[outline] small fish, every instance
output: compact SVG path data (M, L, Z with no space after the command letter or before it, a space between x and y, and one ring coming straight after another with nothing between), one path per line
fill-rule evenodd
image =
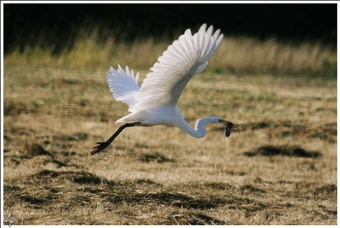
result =
M228 122L226 126L225 135L227 137L229 137L231 134L231 130L234 129L234 130L239 128L239 126L230 122Z

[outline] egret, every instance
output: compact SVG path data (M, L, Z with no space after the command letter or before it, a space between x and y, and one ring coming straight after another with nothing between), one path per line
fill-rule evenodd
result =
M206 124L210 123L226 125L225 136L229 137L232 129L238 129L239 126L223 119L217 116L208 116L197 120L194 129L186 122L177 105L178 100L184 88L192 77L197 74L202 72L206 67L210 58L214 54L221 43L223 35L219 29L214 32L213 26L208 27L204 23L193 36L190 29L189 29L170 45L168 47L158 59L146 76L141 86L138 83L139 73L136 74L126 66L125 71L119 64L117 70L111 67L107 75L109 88L112 93L115 100L127 103L129 114L117 120L116 123L124 123L106 142L97 142L90 155L95 154L105 149L125 128L137 126L144 126L165 125L177 127L191 136L198 138L204 137L206 133Z

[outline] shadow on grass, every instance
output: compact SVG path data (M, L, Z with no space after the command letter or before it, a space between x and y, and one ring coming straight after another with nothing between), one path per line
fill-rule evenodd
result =
M296 137L294 136L316 139L324 140L331 143L337 143L337 122L322 124L312 124L305 122L296 122L288 120L283 121L269 121L253 122L249 123L241 124L239 130L233 132L256 131L254 132L260 131L265 132L269 135L277 137ZM225 130L223 127L217 127L213 130L222 132Z
M281 156L294 157L315 158L321 157L322 155L320 152L316 151L308 151L298 146L278 146L266 145L261 147L260 147L253 151L250 151L244 152L244 155L251 157L259 155L264 156L270 157L273 156Z
M209 211L213 209L231 211L242 211L245 215L250 216L270 210L283 210L295 206L291 203L281 204L271 204L262 199L270 196L270 192L265 187L261 188L262 180L256 178L255 185L248 184L240 186L225 183L213 182L204 184L195 182L189 186L187 184L167 187L147 179L140 179L124 181L113 181L85 171L65 171L43 170L34 174L28 175L24 178L14 179L4 187L4 200L6 208L11 208L17 206L38 210L57 210L61 209L69 211L94 209L101 205L108 211L120 213L126 219L131 219L131 215L135 215L134 210L143 208L153 210L164 208L165 214L150 224L167 225L221 225L236 224L231 221L224 221L210 215ZM336 198L337 187L333 184L309 186L305 182L289 184L302 186L296 191L281 193L287 196L310 200L318 197L323 199ZM319 208L329 216L336 216L337 211L329 207ZM137 218L131 222L141 224L147 222ZM76 222L80 224L91 223L80 220ZM309 194L304 194L307 187Z
M155 204L172 206L189 209L191 208L196 209L208 209L215 208L220 205L228 203L227 201L221 198L209 197L209 199L203 199L201 198L197 199L191 196L180 193L172 192L159 192L155 193L144 193L138 194L132 193L131 195L127 193L125 194L118 195L110 199L111 203L119 203L123 202L127 203L150 204L150 203Z
M143 162L151 162L162 163L171 162L175 162L175 160L171 158L164 156L164 155L157 152L153 153L145 153L140 155L138 159L139 160Z
M108 179L102 178L101 178L91 173L82 171L76 171L78 172L72 171L58 171L60 172L49 170L44 170L36 174L36 177L40 178L44 178L45 180L49 177L50 178L55 178L60 177L58 178L63 178L77 184L90 185L98 185L103 184L112 186L116 185L116 182L107 180Z

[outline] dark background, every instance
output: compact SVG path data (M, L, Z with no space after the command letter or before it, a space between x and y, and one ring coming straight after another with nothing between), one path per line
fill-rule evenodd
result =
M72 47L75 37L80 28L97 28L103 33L103 38L113 35L119 40L129 41L141 38L152 36L157 40L167 37L171 40L188 28L196 29L203 23L213 24L215 28L220 28L225 35L243 35L256 37L262 39L273 37L282 41L316 41L336 46L337 36L337 4L331 4L83 4L13 4L5 3L4 8L4 48L5 54L17 47L40 45L41 46L53 46L54 53L58 53L63 50Z

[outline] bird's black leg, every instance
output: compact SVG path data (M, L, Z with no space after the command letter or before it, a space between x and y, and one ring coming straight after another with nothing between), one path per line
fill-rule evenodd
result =
M134 123L126 123L120 127L119 128L106 142L99 142L95 143L99 145L96 146L92 148L95 150L91 151L91 155L93 155L103 150L112 143L113 140L127 127L132 127L137 125L141 123L140 122L136 122Z

